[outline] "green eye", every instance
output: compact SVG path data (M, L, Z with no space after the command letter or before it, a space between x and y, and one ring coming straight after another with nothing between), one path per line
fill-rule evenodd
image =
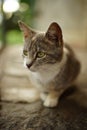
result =
M24 56L28 56L28 51L24 50L23 51Z
M37 57L40 58L44 57L46 54L43 52L38 52Z

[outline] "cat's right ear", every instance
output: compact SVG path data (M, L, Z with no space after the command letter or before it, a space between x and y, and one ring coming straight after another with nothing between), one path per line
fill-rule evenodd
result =
M25 39L30 38L31 38L37 33L34 31L23 22L22 21L18 21L18 24L20 28L24 35L24 37Z

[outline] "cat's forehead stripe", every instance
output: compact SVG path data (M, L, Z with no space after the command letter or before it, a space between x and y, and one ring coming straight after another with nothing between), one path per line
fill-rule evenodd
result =
M32 41L42 41L44 38L44 34L39 34L35 36L32 38Z
M39 35L37 35L33 37L31 41L30 47L36 46L38 48L43 46L42 43L44 43L44 39L43 36Z

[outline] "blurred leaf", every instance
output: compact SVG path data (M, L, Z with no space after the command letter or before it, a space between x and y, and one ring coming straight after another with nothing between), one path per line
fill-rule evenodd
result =
M20 31L14 30L10 31L8 31L6 38L7 36L7 43L10 44L19 44L23 43L22 34L21 35Z

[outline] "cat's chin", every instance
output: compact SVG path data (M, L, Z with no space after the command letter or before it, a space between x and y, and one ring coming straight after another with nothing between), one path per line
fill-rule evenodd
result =
M37 69L32 67L28 68L29 70L29 71L33 72L37 72Z

